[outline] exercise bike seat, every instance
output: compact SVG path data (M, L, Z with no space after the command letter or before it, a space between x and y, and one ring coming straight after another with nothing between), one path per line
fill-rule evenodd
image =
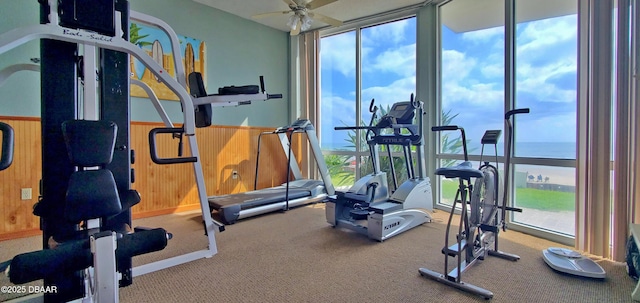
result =
M436 175L440 175L446 178L460 178L465 180L469 180L471 178L479 178L483 177L483 173L479 170L474 168L473 167L472 163L468 161L465 161L455 166L449 167L444 167L438 168L435 172Z

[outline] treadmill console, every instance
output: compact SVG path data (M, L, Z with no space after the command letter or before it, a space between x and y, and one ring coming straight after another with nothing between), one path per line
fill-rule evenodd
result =
M312 126L311 122L307 119L299 119L295 121L292 124L280 127L275 130L275 133L294 132L296 131L307 130Z
M305 129L310 125L311 125L310 121L307 119L298 119L287 128L290 128L292 130L298 130Z

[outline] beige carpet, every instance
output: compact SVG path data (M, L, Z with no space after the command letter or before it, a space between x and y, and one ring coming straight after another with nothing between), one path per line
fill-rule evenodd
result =
M134 278L133 285L120 289L121 302L483 302L481 298L424 278L419 275L418 268L423 267L442 272L444 256L440 252L443 245L446 213L440 211L434 214L436 222L426 224L380 243L349 231L334 229L326 223L323 203L287 211L243 220L227 227L225 232L216 234L219 253L211 258L202 259ZM541 250L557 244L513 231L501 233L501 250L520 255L522 260L515 262L489 257L463 274L463 281L491 290L494 294L493 302L630 302L635 282L626 275L624 264L605 261L598 262L607 270L607 279L602 281L559 274L548 267L541 258ZM164 251L133 259L135 265L203 248L206 244L199 213L184 213L135 221L136 225L166 228L176 235ZM0 242L1 247L12 241ZM6 285L5 280L0 280L0 284Z

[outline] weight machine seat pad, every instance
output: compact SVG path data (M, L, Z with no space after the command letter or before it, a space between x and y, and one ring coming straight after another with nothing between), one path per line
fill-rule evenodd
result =
M91 251L89 238L83 240L66 242L61 244L54 249L47 249L25 253L16 256L11 260L8 275L11 282L15 284L22 284L41 279L47 278L62 272L68 273L82 270L93 265L93 257ZM125 234L117 238L117 248L115 252L116 262L136 256L161 250L165 248L167 244L167 231L161 228L144 230L129 234Z
M471 178L482 178L484 174L480 170L473 168L472 162L466 161L452 167L446 167L438 168L435 172L436 175L440 175L446 178L460 178L465 180L469 180Z
M83 167L104 166L112 161L116 138L117 130L117 126L114 122L108 121L74 120L69 120L62 123L62 130L70 161L75 166Z
M65 214L65 218L71 222L77 222L85 220L111 216L119 214L122 210L120 199L115 180L111 171L104 169L97 170L77 171L70 176L66 197Z

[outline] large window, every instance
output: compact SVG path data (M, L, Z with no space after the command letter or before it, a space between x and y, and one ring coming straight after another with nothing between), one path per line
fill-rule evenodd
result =
M320 136L321 145L334 182L338 187L348 187L359 177L370 172L372 168L369 159L369 153L364 131L346 130L334 130L335 127L362 125L368 125L371 121L370 104L372 100L378 109L377 117L383 116L394 102L407 101L415 91L416 37L416 28L415 17L355 29L351 31L322 37L320 43L320 71L321 90L320 109L322 122ZM389 162L385 147L380 147L381 155L380 160L383 171ZM403 153L392 150L394 154L394 161L401 166L402 160L395 155ZM403 176L402 171L398 171L399 178Z
M530 107L532 113L518 117L518 130L516 134L515 156L517 160L515 167L517 185L514 197L515 205L523 209L523 213L515 213L513 218L515 222L571 236L575 235L575 175L577 108L577 0L564 0L558 2L556 7L550 7L546 15L532 17L523 9L516 10L516 18L517 24L515 33L516 53L516 90L515 107ZM519 0L515 2L516 7L527 1Z
M505 98L506 34L504 23L504 2L498 2L495 7L474 7L478 4L468 0L454 0L440 7L441 74L440 91L442 114L440 123L462 126L466 131L468 148L472 161L479 161L479 153L494 155L493 146L482 148L480 141L485 130L493 129L504 130L504 117L505 110L526 107L532 109L530 114L517 116L515 120L514 163L512 170L513 204L523 209L523 213L516 213L510 218L513 223L528 228L571 236L575 235L575 191L577 64L577 0L556 1L542 9L531 9L531 1L513 1L516 8L514 36L510 38L515 41L514 90L513 104ZM461 160L460 138L458 133L442 133L438 165L445 166ZM456 190L448 180L440 180L441 205L446 208ZM503 131L498 147L498 155L504 155L505 132ZM499 169L503 172L504 157L500 157Z

